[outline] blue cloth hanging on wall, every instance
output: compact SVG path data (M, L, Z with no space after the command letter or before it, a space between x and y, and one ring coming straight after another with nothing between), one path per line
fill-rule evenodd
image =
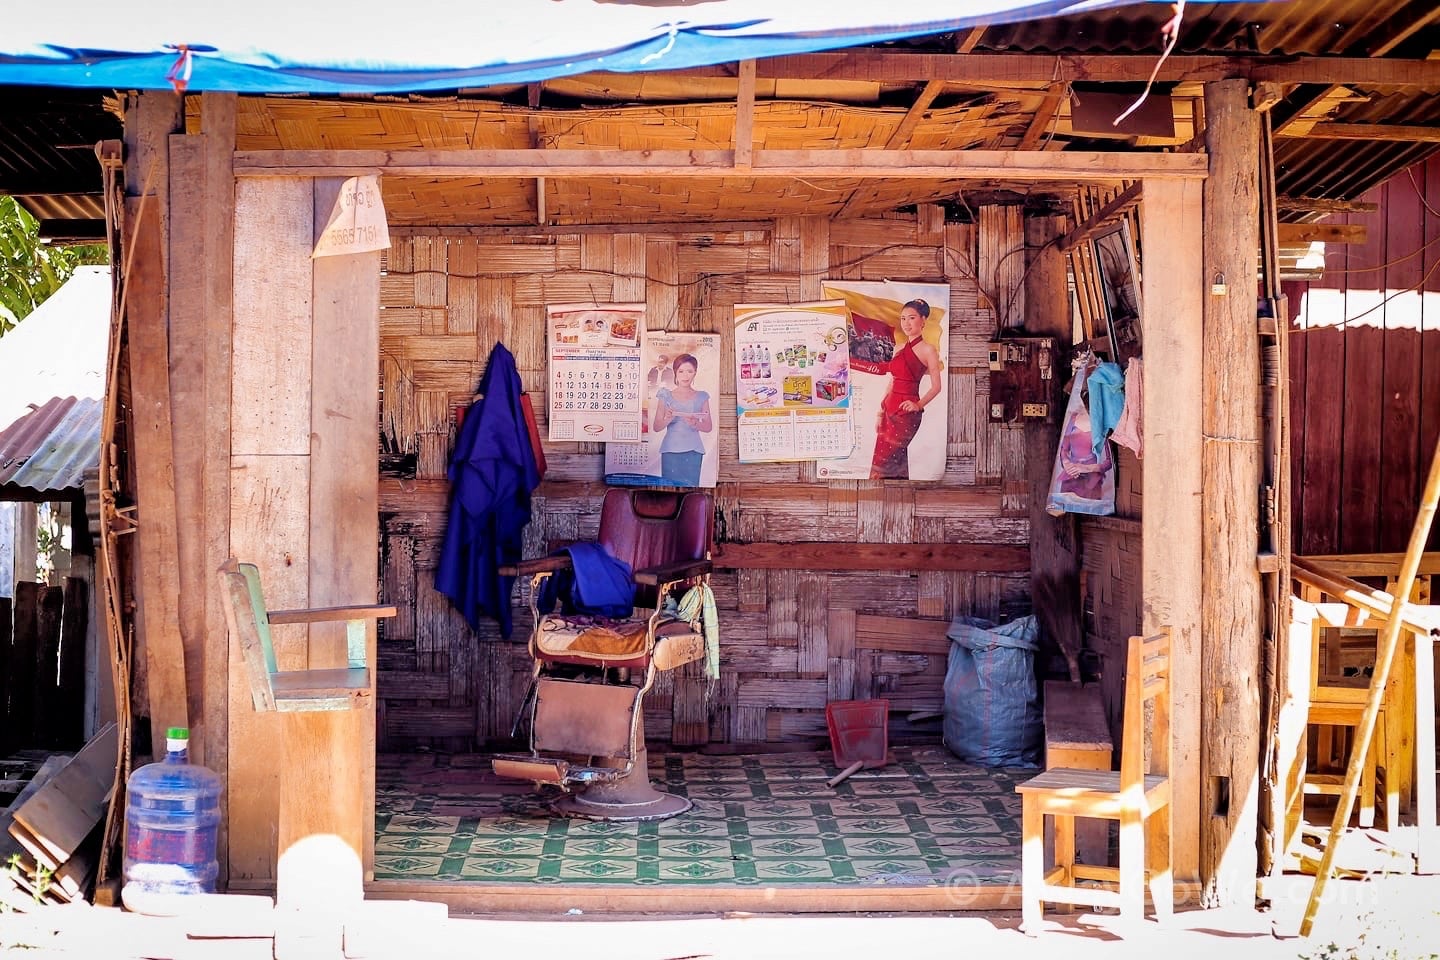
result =
M1124 377L1120 367L1111 361L1099 364L1086 381L1089 392L1089 409L1094 452L1098 457L1108 438L1120 420L1124 409Z
M436 589L449 598L475 630L483 613L497 620L503 637L512 634L511 592L514 578L499 575L500 566L516 564L522 557L522 533L531 518L531 495L540 479L521 404L523 389L512 353L498 342L491 352L479 388L480 398L467 410L448 470L451 492L449 516L436 575Z

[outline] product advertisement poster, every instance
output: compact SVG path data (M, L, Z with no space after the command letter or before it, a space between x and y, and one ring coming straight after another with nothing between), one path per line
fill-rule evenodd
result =
M549 416L548 439L554 441L640 442L641 436L641 342L645 309L643 304L592 304L555 304L547 307L549 372L548 391Z
M719 455L718 440L721 350L721 335L710 333L645 333L643 340L641 369L642 411L640 443L608 443L605 455L605 481L609 484L682 487L715 487L718 476Z
M824 283L825 296L842 299L848 312L847 339L851 378L851 410L854 427L852 448L841 458L819 464L817 472L821 479L879 479L940 480L945 470L948 429L949 284L829 280Z
M852 447L850 412L850 360L846 346L847 312L843 299L784 305L739 304L734 307L737 421L739 462L748 463L823 459L845 455Z

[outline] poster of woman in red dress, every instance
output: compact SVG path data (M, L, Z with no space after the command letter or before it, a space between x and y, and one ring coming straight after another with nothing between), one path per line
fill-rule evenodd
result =
M947 463L949 378L945 365L949 350L950 294L947 284L894 281L826 280L824 295L844 299L849 316L848 329L855 439L848 457L817 462L817 475L822 479L902 479L933 482L944 475Z
M891 381L878 415L870 479L909 479L910 473L908 449L922 422L925 409L941 392L941 364L936 347L921 338L925 323L931 312L928 302L918 298L905 302L899 314L900 328L906 340L887 365ZM923 380L926 388L920 391Z

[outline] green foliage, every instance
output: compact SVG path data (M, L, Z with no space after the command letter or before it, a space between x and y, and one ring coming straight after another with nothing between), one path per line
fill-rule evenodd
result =
M6 332L64 284L77 266L85 264L105 264L108 256L104 245L61 247L44 244L38 239L38 222L12 197L0 195L0 336Z

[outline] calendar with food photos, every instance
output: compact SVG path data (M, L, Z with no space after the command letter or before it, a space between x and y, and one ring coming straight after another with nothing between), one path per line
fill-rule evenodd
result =
M556 304L547 307L549 360L548 399L548 440L638 443L641 439L641 341L644 324L644 304L588 304Z
M853 443L850 405L847 315L843 299L784 305L738 304L734 309L738 457L741 463L827 459L846 455Z

